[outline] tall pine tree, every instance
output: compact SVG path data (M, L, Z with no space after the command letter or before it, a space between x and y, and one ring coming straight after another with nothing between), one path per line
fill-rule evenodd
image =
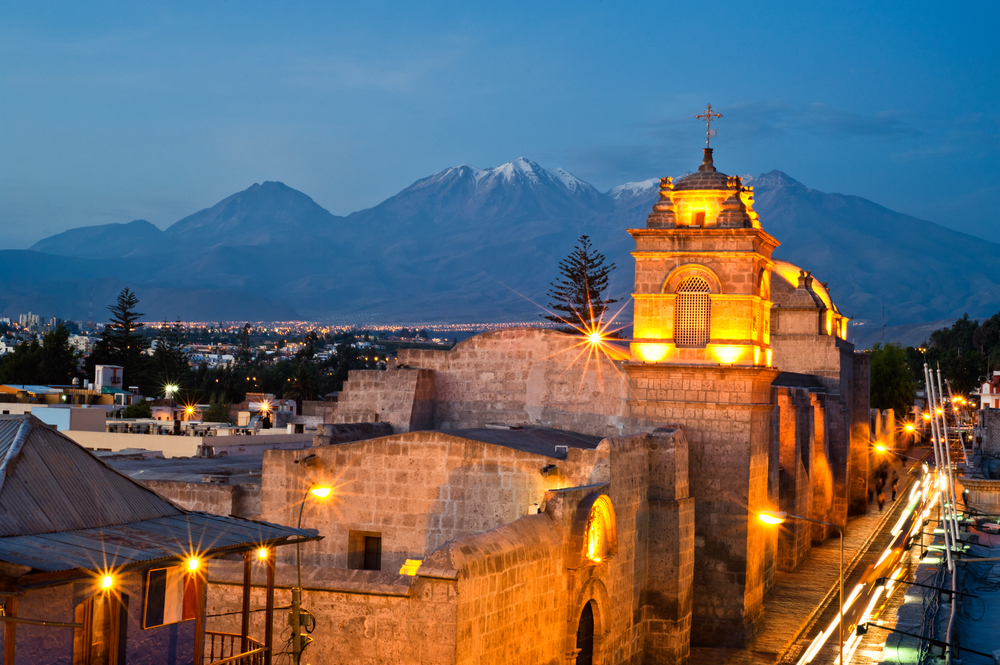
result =
M610 273L616 268L614 262L605 266L605 256L592 248L588 236L584 235L579 238L576 248L558 265L562 278L550 284L551 288L548 294L550 301L549 307L554 313L542 317L550 321L563 324L559 330L571 334L579 334L583 331L593 331L608 323L604 315L609 305L616 303L617 299L605 298L604 294L608 287Z
M114 305L107 306L112 318L105 327L103 340L106 344L107 353L113 362L123 367L124 385L138 385L145 392L150 387L144 385L145 381L146 357L143 353L146 347L146 341L143 335L139 332L145 325L138 320L143 314L136 311L139 301L137 295L127 287L120 292Z

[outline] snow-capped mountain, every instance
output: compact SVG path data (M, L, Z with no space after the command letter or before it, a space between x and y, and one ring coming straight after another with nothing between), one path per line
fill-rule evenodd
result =
M651 191L658 191L660 182L659 178L650 178L650 179L638 182L631 182L622 184L612 188L607 193L612 199L617 200L639 196L643 196L647 194Z
M548 170L528 159L520 158L493 168L458 165L423 178L374 207L342 217L332 215L304 194L275 181L252 186L180 221L163 232L145 223L79 228L40 241L30 251L0 252L0 314L45 308L45 314L82 319L92 285L96 303L110 300L125 283L138 291L148 317L200 319L336 318L353 321L415 321L526 320L538 315L550 282L557 278L557 265L583 233L619 268L613 275L612 294L626 299L632 288L634 242L625 230L642 227L658 195L659 178L623 184L604 193L563 169ZM779 171L742 179L755 188L755 205L765 229L782 243L774 255L809 269L829 286L843 313L861 319L878 317L884 301L892 324L944 319L960 315L985 316L1000 310L1000 246L894 212L862 198L814 191ZM940 283L950 284L947 298L935 295Z

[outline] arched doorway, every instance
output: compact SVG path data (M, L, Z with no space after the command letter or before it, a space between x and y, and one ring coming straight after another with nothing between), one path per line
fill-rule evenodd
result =
M594 632L595 624L593 608L593 601L588 601L582 610L578 626L576 642L577 654L576 665L593 665L594 645Z

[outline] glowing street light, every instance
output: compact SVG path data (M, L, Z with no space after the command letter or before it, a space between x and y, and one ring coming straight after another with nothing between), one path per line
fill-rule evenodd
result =
M113 575L104 575L101 580L101 588L106 591L111 589L114 583Z
M190 573L193 573L198 571L201 565L201 561L196 557L190 557L187 562L187 568Z
M904 426L905 431L910 432L914 432L915 428L913 424L911 423L906 423Z
M835 524L810 518L790 514L784 511L761 511L757 516L759 520L769 525L778 525L789 519L817 523L835 528L840 536L839 602L839 621L838 625L839 631L839 658L838 663L843 664L843 643L844 602L843 593L844 571L844 533L843 528Z
M291 616L292 649L293 665L301 665L302 639L300 627L301 589L301 572L300 543L296 541L296 561L298 584L292 591ZM332 493L332 486L319 484L309 487L300 503L300 509L297 526L300 530L305 502L311 494L318 499L327 499Z
M262 561L266 561L269 556L269 552L267 548L263 548L258 549L257 554L258 560Z
M885 453L888 449L885 445L881 444L878 444L874 446L875 450L881 453Z
M787 513L783 511L775 512L764 511L758 514L758 518L763 522L770 525L775 525L780 524L786 521Z

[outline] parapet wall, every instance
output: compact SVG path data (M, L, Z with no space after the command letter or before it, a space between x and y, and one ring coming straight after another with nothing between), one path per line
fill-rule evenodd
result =
M632 431L629 425L624 402L628 395L627 378L606 353L584 344L580 338L548 330L516 329L481 334L463 341L449 351L401 350L397 358L399 364L433 370L433 427L437 429L457 429L483 426L487 422L546 426L599 436L617 436Z
M456 580L406 576L390 572L334 569L303 566L302 606L316 616L316 628L310 636L314 640L304 653L303 663L362 663L404 665L451 665L455 663L456 641ZM243 565L240 561L212 560L208 573L209 585L207 597L208 631L240 633ZM290 590L296 583L296 566L277 564L274 607L287 609L291 600ZM275 609L272 637L276 652L286 652L288 610ZM252 565L251 608L265 607L265 570L262 565ZM263 642L265 612L251 612L250 635Z
M225 516L231 515L250 519L257 518L260 513L260 486L249 483L237 485L204 482L156 481L140 481L142 484L186 510L195 510Z

